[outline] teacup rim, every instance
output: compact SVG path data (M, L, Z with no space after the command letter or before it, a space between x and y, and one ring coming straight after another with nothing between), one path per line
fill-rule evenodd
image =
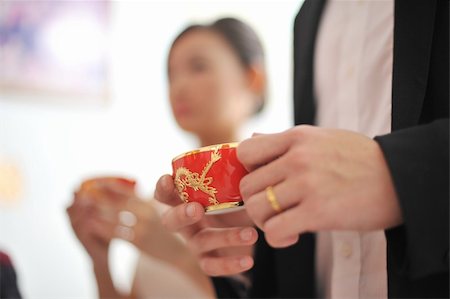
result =
M198 148L193 150L188 151L178 155L172 159L172 163L184 157L199 153L204 152L212 151L218 148L218 149L235 148L239 145L239 142L230 142L226 143L223 143L215 144Z

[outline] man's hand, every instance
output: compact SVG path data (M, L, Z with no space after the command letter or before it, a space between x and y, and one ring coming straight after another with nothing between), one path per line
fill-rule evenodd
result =
M381 150L376 142L369 138L349 131L325 129L309 126L299 126L281 133L255 136L241 143L237 150L238 157L250 173L241 180L240 189L244 200L247 213L264 232L267 242L274 247L285 247L296 243L300 233L327 230L374 230L390 228L402 223L401 211L388 168ZM282 212L276 212L268 200L265 189L271 185Z
M206 274L213 276L231 275L243 272L249 270L253 265L253 245L257 239L257 233L245 211L235 212L223 215L216 215L210 216L206 215L202 206L198 203L182 203L177 193L171 176L165 174L158 182L156 187L155 196L159 201L172 206L162 217L165 227L174 232L179 232L186 240L188 246L199 259L201 267Z

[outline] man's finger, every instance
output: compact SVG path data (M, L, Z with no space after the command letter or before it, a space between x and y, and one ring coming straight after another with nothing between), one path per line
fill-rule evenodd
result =
M253 258L249 256L241 256L237 257L204 257L200 259L200 265L202 269L207 275L212 276L225 276L238 274L246 271L252 268L254 264Z
M159 201L165 204L173 206L179 205L182 202L176 191L172 176L168 175L164 175L158 180L155 191L155 198Z
M266 165L262 166L243 177L240 182L240 192L244 200L253 195L260 192L265 190L269 186L273 186L277 184L285 179L287 174L286 169L286 163L287 165L286 158L282 157Z
M249 172L260 166L266 164L284 154L288 149L291 144L292 140L287 133L288 131L275 134L259 135L242 141L237 148L237 156L240 161Z
M287 238L282 240L272 241L270 238L265 240L273 247L276 248L285 248L291 246L295 244L299 241L300 237L299 235L293 235L295 236L287 237Z
M189 245L194 248L194 251L200 254L219 249L226 248L235 247L246 246L254 244L257 240L258 236L257 231L252 227L248 227L244 228L212 228L204 229L196 234L190 241Z
M257 226L263 229L265 221L299 204L304 193L304 187L298 183L298 181L293 179L289 179L278 184L272 187L272 192L281 211L281 212L276 211L269 200L266 189L254 195L249 198L245 199L245 205L247 213ZM296 192L292 192L292 190L296 190Z
M291 245L293 244L288 241L301 234L307 232L311 221L322 221L309 213L307 209L301 204L297 206L281 213L271 218L264 224L263 228L266 240L272 247L279 248L287 246L286 244Z

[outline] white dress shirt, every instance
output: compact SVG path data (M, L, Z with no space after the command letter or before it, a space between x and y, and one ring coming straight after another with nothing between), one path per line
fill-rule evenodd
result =
M391 112L394 6L393 0L365 1L349 1L329 0L324 9L317 37L314 61L314 89L317 103L317 124L322 127L345 129L361 133L369 137L389 133L391 129ZM326 298L387 298L386 243L384 231L364 232L340 231L317 233L316 262L316 276L318 296Z

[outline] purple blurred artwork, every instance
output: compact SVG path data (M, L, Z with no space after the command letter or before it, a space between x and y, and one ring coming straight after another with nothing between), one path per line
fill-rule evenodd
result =
M61 99L65 97L80 99L86 98L104 100L107 94L108 30L108 21L109 3L105 1L0 1L0 95L10 92L49 95Z

